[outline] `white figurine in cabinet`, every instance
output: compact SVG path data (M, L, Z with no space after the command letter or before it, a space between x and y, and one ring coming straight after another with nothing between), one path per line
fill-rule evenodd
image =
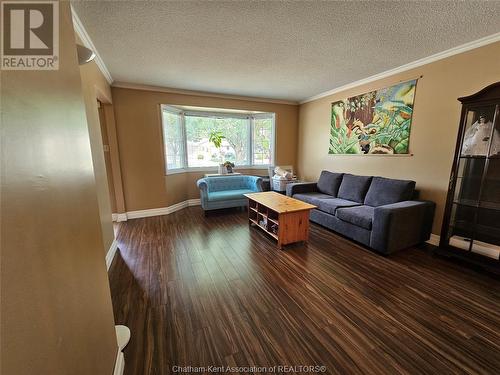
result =
M471 156L473 155L478 156L488 156L488 148L492 131L493 123L482 116L466 131L464 137L462 155ZM500 145L497 144L500 140L500 135L495 128L494 141L491 148L491 155L497 154L500 150Z

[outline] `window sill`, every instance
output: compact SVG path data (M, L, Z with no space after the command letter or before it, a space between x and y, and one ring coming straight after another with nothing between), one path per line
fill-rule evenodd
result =
M166 173L167 176L170 175L186 173L206 173L211 172L211 173L219 171L217 167L192 167L194 168L176 169L172 170L168 170ZM234 168L234 171L237 172L240 170L267 170L270 165L256 165L252 166L238 166Z

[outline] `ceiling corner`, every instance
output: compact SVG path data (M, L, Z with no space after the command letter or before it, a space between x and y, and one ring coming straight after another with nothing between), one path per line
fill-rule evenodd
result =
M113 79L103 60L97 50L89 35L86 30L76 12L73 6L71 5L72 18L75 31L82 41L84 46L92 50L95 54L95 61L100 70L110 85L113 83Z

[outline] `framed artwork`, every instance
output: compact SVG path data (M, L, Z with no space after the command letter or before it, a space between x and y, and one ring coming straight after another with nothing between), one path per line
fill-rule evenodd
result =
M417 81L416 79L346 99L332 103L331 114L331 124L329 154L409 154L409 144L414 102Z

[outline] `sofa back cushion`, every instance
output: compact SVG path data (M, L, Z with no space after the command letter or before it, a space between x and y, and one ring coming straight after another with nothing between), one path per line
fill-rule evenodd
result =
M247 176L229 176L227 177L210 177L206 178L208 188L208 192L224 191L233 190L248 189Z
M340 198L360 203L363 203L371 181L372 177L370 176L360 176L349 174L344 174L338 193L338 198Z
M407 200L411 200L414 194L415 186L415 181L392 179L380 177L374 177L369 188L365 198L364 204L374 207L395 203Z
M323 170L318 181L317 186L318 190L322 193L330 195L337 198L338 191L342 181L343 173L335 173Z

